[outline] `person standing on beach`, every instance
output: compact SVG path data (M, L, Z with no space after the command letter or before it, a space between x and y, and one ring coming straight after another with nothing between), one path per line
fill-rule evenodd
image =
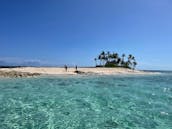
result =
M68 69L66 64L64 67L67 73L67 69Z
M77 72L78 71L77 68L78 68L76 64L75 68Z

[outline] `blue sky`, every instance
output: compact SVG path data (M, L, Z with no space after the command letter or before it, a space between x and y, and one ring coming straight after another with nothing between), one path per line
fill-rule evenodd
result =
M126 53L135 55L139 65L138 66L139 69L153 69L172 70L172 59L171 61L172 53L172 0L47 0L0 0L0 61L12 62L37 61L46 64L54 64L59 65L68 64L73 65L77 64L80 66L89 66L94 65L94 59L102 50L118 52L119 54Z

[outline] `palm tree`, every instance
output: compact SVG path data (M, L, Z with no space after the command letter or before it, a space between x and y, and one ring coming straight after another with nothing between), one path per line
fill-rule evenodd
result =
M125 60L125 54L122 54L122 59L121 64L123 67L125 63L124 58Z
M101 55L100 53L101 57L102 62L103 60L103 65L105 65L106 57L106 55L104 51L102 51Z
M102 63L102 61L101 54L100 56L99 54L98 59L100 62L100 67Z
M119 56L117 60L117 65L120 66L121 60L121 58Z
M137 64L137 63L134 56L130 54L129 54L128 59L127 63L128 61L128 65L131 69L133 67L134 70L135 68Z
M94 58L94 60L97 67L97 58Z
M134 63L135 60L135 57L133 55L131 59Z
M125 55L126 54L122 54L122 59L124 62Z
M113 54L110 53L108 56L109 60L110 63L112 61L114 57L113 58Z
M131 60L133 56L130 54L129 53L128 59Z
M103 63L104 66L104 61L106 60L106 56L104 51L102 51L98 57L98 60L100 60L100 65L101 67Z
M133 57L130 53L128 57L127 65L129 68L132 64L132 57Z
M135 60L133 63L133 68L134 70L137 64L137 62Z
M109 63L110 59L110 55L111 55L109 51L108 51L106 55L107 60Z
M105 55L105 52L103 50L100 55Z
M118 55L118 53L113 53L112 56L114 60L115 63L117 63Z

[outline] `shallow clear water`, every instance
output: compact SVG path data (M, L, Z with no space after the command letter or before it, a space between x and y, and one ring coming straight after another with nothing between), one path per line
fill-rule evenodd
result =
M3 129L111 129L115 128L122 129L172 129L172 74L168 73L168 74L149 76L108 76L76 77L44 77L36 78L14 79L0 79L0 128Z

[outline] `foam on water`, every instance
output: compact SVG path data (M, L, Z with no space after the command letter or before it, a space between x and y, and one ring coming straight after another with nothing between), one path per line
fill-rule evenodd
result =
M172 129L172 74L163 75L145 76L136 77L138 76L103 76L81 77L48 77L17 79L0 79L0 128L5 129L78 129L110 129L114 128L123 129L125 128L132 129L136 128L141 129Z

